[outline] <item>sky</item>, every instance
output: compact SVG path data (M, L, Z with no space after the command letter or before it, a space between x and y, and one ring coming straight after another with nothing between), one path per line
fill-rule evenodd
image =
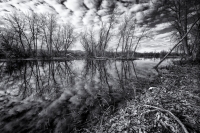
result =
M164 15L154 11L154 7L152 2L156 2L156 0L140 0L140 4L135 4L134 0L74 0L0 0L0 17L4 16L7 14L15 12L22 12L26 13L30 12L43 13L56 13L59 17L58 22L63 23L67 23L69 22L74 25L77 31L81 31L85 29L85 27L98 27L102 20L104 22L108 21L115 6L118 13L120 14L119 21L121 21L124 15L128 14L133 13L138 23L143 25L143 26L150 30L149 34L152 38L142 40L137 50L139 52L158 52L164 50L169 50L174 44L171 38L172 31L169 26ZM77 42L72 49L77 50L82 50L81 44ZM140 34L141 30L141 27L138 27L137 34ZM116 44L110 44L109 48L111 49ZM1 21L0 22L1 25L5 25Z

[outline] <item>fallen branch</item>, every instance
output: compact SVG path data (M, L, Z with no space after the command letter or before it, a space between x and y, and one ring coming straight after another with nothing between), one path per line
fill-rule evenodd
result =
M189 133L184 125L173 113L169 111L155 106L149 105L143 105L144 107L153 108L161 112L163 112L168 114L173 118L174 118L184 131L184 133Z
M181 43L179 42L183 42L182 41L188 34L194 26L200 19L199 17L192 25L188 31L181 39L171 50L167 53L159 63L155 66L153 67L156 69L157 69L159 65L163 62L170 53Z

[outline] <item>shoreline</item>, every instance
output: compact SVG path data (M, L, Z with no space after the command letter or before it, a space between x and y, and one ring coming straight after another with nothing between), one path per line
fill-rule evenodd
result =
M55 57L51 58L7 58L9 59L4 58L0 59L0 62L18 61L66 61L81 60L118 60L125 61L140 60L142 58L151 59L149 58L156 59L162 59L159 57L142 57L128 58L124 58L118 57L114 58L110 57L101 57L91 58L83 57L85 58L81 57L76 57L78 58L74 57L73 58L69 57L71 58L65 57ZM178 58L180 58L176 56L174 57L169 56L171 57L167 57L173 59Z
M128 60L126 61L133 60L140 60L137 58L109 58L105 57L99 58L73 58L75 59L69 58L62 58L58 57L58 58L47 59L35 58L19 59L0 59L0 62L4 62L15 61L66 61L81 60Z
M125 102L123 106L116 111L112 116L102 118L101 122L92 127L83 131L88 132L134 132L138 133L155 132L153 133L167 132L172 133L176 131L183 133L194 132L199 132L200 130L200 75L199 68L200 70L200 65L185 64L183 65L175 65L167 67L161 68L160 74L161 84L158 85L145 90L145 93L137 97L136 99Z

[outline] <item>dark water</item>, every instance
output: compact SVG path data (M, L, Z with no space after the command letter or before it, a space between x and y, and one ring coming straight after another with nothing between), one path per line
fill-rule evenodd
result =
M138 93L143 91L144 87L148 89L153 81L158 76L158 72L151 68L160 60L158 59L140 59L142 60L128 61L100 61L88 60L90 61L80 60L61 62L56 61L52 62L40 62L36 61L28 62L0 62L0 68L0 132L10 132L23 133L30 132L34 133L37 132L41 133L52 132L79 132L80 128L87 126L96 122L103 116L105 112L113 112L120 102L129 99L134 99ZM171 64L169 59L162 64L164 65Z

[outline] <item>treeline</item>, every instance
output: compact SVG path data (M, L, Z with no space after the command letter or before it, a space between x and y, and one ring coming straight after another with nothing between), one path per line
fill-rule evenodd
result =
M73 56L68 52L71 46L72 47L76 40L79 40L84 49L86 58L104 58L108 57L128 59L134 58L138 56L147 56L162 57L165 53L163 52L159 53L137 53L136 51L142 40L151 36L148 26L139 27L139 26L134 13L120 14L117 9L117 4L115 8L111 10L109 18L105 21L99 22L98 27L91 25L91 27L83 29L81 33L76 33L73 26L69 24L64 24L58 23L58 17L54 14L39 14L33 13L29 14L19 13L9 15L3 18L3 22L5 23L5 27L1 29L0 36L0 56L4 56L6 58L19 58L40 57L51 58L61 56L68 57ZM200 20L200 5L198 0L194 0L191 2L187 0L161 0L161 1L154 3L154 10L160 14L162 13L167 16L168 22L170 22L171 26L175 31L173 36L178 42L182 37L182 44L177 46L175 52L185 56L185 55L195 60L200 60ZM109 52L108 47L112 44L114 47ZM190 25L194 23L194 27L189 31Z
M1 29L0 36L1 55L2 55L7 58L19 58L38 57L38 55L45 55L45 56L50 58L54 56L53 52L54 53L58 53L61 51L65 51L65 54L67 54L67 51L72 45L75 41L76 37L74 30L74 29L71 25L67 24L59 24L57 21L58 17L54 14L38 14L34 13L28 14L20 13L16 13L7 16L3 18L3 22L5 23L5 27Z
M76 40L79 40L84 49L86 54L86 58L105 58L108 54L108 47L115 39L115 46L116 46L112 52L115 53L115 58L119 58L118 57L117 51L121 51L125 54L124 58L134 58L134 54L139 44L142 39L147 37L148 30L144 29L141 34L137 35L135 34L136 30L136 20L133 14L129 14L125 15L122 19L123 21L119 23L118 18L119 20L120 15L118 14L116 9L114 9L108 20L100 22L99 27L94 29L92 26L89 28L85 28L85 30L79 34L74 31L74 27L69 24L59 24L57 21L58 17L54 14L39 14L33 13L29 14L19 13L9 15L3 18L3 22L7 25L1 30L0 35L0 45L1 49L0 54L5 58L27 58L34 57L32 58L40 57L51 58L59 56L69 56L70 53L67 52L72 45L74 44ZM117 26L118 30L115 30ZM135 51L132 53L129 51Z
M135 56L135 57L150 58L162 58L169 52L165 51L160 51L162 52L151 52L137 53L136 51ZM168 57L172 58L175 57L180 57L183 55L180 53L175 52L171 53Z
M107 22L101 22L101 23L98 30L91 28L80 35L81 36L80 40L83 47L86 52L88 58L101 58L106 56L107 55L114 56L114 58L128 58L126 59L134 58L134 54L141 41L145 38L146 38L150 37L149 30L148 28L141 27L137 27L137 23L136 19L132 13L124 15L125 16L119 16L119 14L115 8L109 19ZM111 42L113 46L113 40L115 40L114 46L110 52L107 48ZM137 33L138 28L139 28L141 32ZM120 22L118 21L119 17L121 17L121 18ZM119 54L118 51L122 51L120 52L124 54ZM114 55L112 54L115 53Z
M134 59L137 58L162 58L168 53L167 51L155 52L135 52L131 51L128 53L133 54L134 54ZM106 56L108 57L115 58L117 54L117 57L122 57L118 59L133 59L131 58L127 58L127 54L126 52L122 53L124 52L116 52L118 53L112 52L106 52ZM180 57L184 54L182 53L172 52L169 56L171 58Z

